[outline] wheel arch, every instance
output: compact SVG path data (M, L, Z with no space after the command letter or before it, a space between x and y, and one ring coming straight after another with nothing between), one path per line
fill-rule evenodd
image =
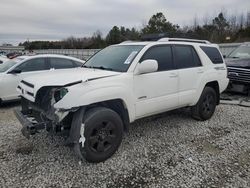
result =
M111 109L117 113L121 118L123 123L124 129L126 131L128 131L129 126L130 122L130 119L128 109L126 104L122 99L118 98L119 99L115 99L104 101L99 102L91 104L86 106L86 111L92 108L100 106L102 107L106 107Z
M218 81L213 81L209 82L206 84L204 88L206 87L210 87L214 89L216 93L217 97L216 101L217 99L216 104L218 105L220 101L220 92L219 85Z

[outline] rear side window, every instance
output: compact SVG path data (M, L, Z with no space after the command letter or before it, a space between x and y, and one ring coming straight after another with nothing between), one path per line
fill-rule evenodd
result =
M196 52L192 46L184 45L176 45L174 46L175 54L175 62L178 68L180 69L185 68L189 68L201 66L201 63L199 58Z
M217 64L222 64L223 62L223 60L221 55L218 49L214 47L201 46L200 48L202 49L212 62L212 63Z
M83 63L76 61L74 61L75 67L80 67L84 64Z
M144 55L140 61L141 62L148 59L152 59L157 61L158 63L158 71L162 71L171 70L173 69L173 63L172 52L172 48L169 46L155 46L146 51Z
M72 61L68 59L58 58L50 58L50 62L51 68L58 69L64 69L71 68L75 67L75 63L74 65Z

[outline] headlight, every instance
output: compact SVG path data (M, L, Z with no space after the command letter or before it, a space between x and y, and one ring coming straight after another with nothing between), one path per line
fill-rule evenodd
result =
M57 102L63 98L68 92L68 89L66 88L61 88L57 90L56 90L54 94L54 98L56 102Z

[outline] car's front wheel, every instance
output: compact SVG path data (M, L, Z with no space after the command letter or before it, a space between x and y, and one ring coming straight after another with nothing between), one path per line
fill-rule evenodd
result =
M207 120L211 118L214 113L216 106L217 97L216 93L214 89L210 87L205 87L203 91L197 104L191 108L192 117L199 120Z
M123 132L123 124L121 119L119 115L114 111L108 108L102 107L97 107L89 110L84 117L81 129L80 146L80 151L87 161L92 162L100 162L105 160L112 156L116 151L120 145L122 140Z

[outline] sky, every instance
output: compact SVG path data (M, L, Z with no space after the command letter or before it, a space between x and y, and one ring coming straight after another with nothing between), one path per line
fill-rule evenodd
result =
M229 14L246 14L250 9L250 0L163 0L145 0L141 1L129 0L0 0L0 44L7 43L17 44L29 40L60 40L71 36L80 37L91 36L95 31L100 30L105 38L108 31L115 25L120 26L141 28L144 23L145 25L152 15L158 12L163 12L169 22L182 26L191 25L194 21L194 16L201 22L206 17L214 17L222 10Z

